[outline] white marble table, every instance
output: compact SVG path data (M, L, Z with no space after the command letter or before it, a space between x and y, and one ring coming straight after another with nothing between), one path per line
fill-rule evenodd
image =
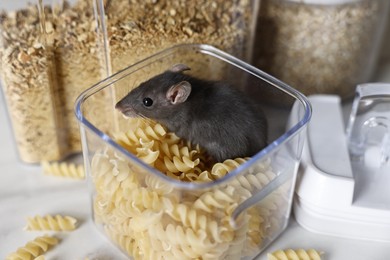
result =
M20 246L44 232L28 232L23 230L27 216L51 214L61 214L74 216L81 221L78 229L72 232L55 233L62 240L55 248L46 254L47 259L63 260L92 259L126 259L126 257L108 242L94 227L90 219L90 204L87 183L83 181L71 180L53 177L43 176L40 166L24 164L18 161L17 155L8 119L5 112L4 99L1 99L0 110L0 259L4 259L6 255L14 251ZM292 218L287 229L258 259L266 259L266 253L277 249L294 248L316 248L326 252L325 259L340 260L383 260L390 259L390 243L376 242L325 236L309 232L303 229ZM390 82L390 61L380 66L375 81Z

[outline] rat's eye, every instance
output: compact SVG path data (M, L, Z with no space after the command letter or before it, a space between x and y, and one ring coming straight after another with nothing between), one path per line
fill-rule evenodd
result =
M147 97L143 99L143 102L144 106L148 107L152 106L153 102L154 101L150 98Z

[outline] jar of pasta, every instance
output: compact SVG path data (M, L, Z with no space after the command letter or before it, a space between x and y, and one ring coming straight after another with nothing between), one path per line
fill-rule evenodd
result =
M258 29L256 39L256 52L254 56L254 64L260 68L301 91L306 95L320 93L338 95L345 99L353 96L356 85L369 81L375 70L385 24L389 14L389 0L334 0L330 1L320 0L264 0L259 11Z
M253 259L286 228L289 219L294 187L303 141L302 135L311 115L310 105L302 94L252 66L210 45L198 45L188 44L171 47L129 67L110 77L84 92L76 102L76 116L80 123L85 167L92 190L92 215L98 229L106 236L125 254L135 259ZM253 97L259 97L258 93L274 92L274 104L288 98L290 106L270 105L257 100L268 118L269 145L250 158L231 158L219 163L212 163L200 148L183 140L159 123L141 118L124 118L120 112L115 110L113 103L104 98L113 92L117 93L116 103L134 87L178 63L189 65L191 75L208 80L225 80ZM107 121L102 122L94 111L98 103ZM272 120L278 116L278 121Z

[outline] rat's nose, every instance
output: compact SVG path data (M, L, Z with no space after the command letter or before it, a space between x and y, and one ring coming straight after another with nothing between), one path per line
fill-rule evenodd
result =
M115 109L117 109L121 111L123 110L123 107L120 101L115 104Z
M132 106L125 102L122 102L122 100L115 104L115 109L119 110L124 116L128 117L132 117L136 115L136 114Z
M120 101L115 104L115 109L119 110L120 112L125 113L129 110L131 110L131 107L124 102Z

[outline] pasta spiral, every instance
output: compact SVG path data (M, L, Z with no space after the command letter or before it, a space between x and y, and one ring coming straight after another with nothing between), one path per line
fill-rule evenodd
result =
M215 179L218 179L224 176L229 172L235 169L240 165L247 161L246 159L241 158L238 158L234 159L228 159L221 163L217 163L214 165L213 166L211 171L211 175L215 177Z
M320 252L314 249L305 250L303 249L299 249L295 250L291 249L286 249L288 250L278 250L274 252L270 253L267 254L267 256L268 260L321 260L321 256L322 252Z
M49 175L61 177L66 177L78 179L83 179L85 176L83 165L77 165L73 163L68 163L64 162L60 163L56 162L52 162L42 161L41 164L43 171L45 175Z
M135 118L134 124L141 126L134 130L126 133L119 132L114 134L114 139L128 150L146 163L154 167L172 177L177 179L186 181L193 180L193 176L197 176L202 172L201 168L204 167L202 160L204 156L201 152L199 147L193 148L182 140L172 133L168 133L160 124L153 122L148 124L137 122Z
M27 259L25 260L33 259L41 255L49 250L49 248L57 244L58 243L58 239L54 237L45 235L46 236L41 236L34 239L34 240L30 241L23 247L18 248L16 252L9 254L6 258L6 260L22 260Z
M30 217L27 220L27 224L25 228L25 230L43 230L64 231L70 231L75 229L76 227L77 220L75 218L68 216L55 215L54 217L50 215L47 215L43 217L40 216Z

